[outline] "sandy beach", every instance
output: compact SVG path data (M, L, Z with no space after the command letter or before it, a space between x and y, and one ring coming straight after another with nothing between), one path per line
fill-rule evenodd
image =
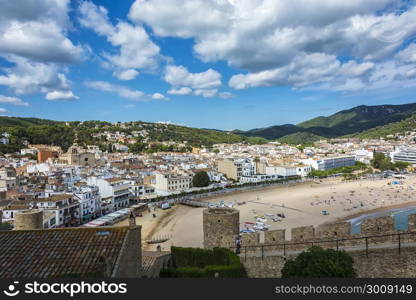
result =
M349 182L343 182L339 179L325 180L321 182L308 182L295 185L274 187L241 193L230 194L202 200L200 201L217 202L222 200L226 203L235 203L234 207L240 211L240 228L245 229L245 222L256 222L255 217L282 213L286 216L279 222L274 222L268 217L266 224L270 225L270 230L277 229L286 229L286 237L290 240L290 229L299 226L315 225L349 219L362 214L375 211L408 206L416 203L413 193L416 186L416 176L400 180L396 179L368 180ZM161 245L163 249L168 249L171 245L195 247L202 247L203 238L202 225L202 208L195 208L181 205L177 205L169 210L158 209L150 213L146 212L143 217L136 218L136 223L142 225L142 241L161 236L170 236L169 240ZM144 244L146 249L154 249L155 245L148 245ZM128 221L124 220L117 225L125 225ZM329 215L322 215L323 210L328 211ZM237 202L246 204L236 206ZM396 185L391 182L402 182ZM155 212L156 218L151 215Z

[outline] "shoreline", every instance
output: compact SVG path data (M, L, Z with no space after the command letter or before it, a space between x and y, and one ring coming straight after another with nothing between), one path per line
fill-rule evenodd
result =
M403 208L416 205L413 195L416 178L412 176L400 185L389 185L391 179L375 180L343 181L339 178L324 179L318 182L314 181L298 182L285 185L275 185L252 189L233 191L229 193L198 198L193 200L204 202L217 202L234 203L240 214L240 229L247 227L246 223L252 223L257 221L258 216L269 216L284 212L285 218L279 221L272 221L270 217L265 217L271 230L286 230L286 239L291 239L291 229L304 226L318 226L325 224L347 221L353 218L379 212ZM173 245L187 247L203 247L203 207L193 207L177 204L167 211L158 209L156 211L157 218L153 218L151 214L146 213L141 217L136 218L136 222L142 226L143 238L150 238L156 236L169 236L170 240L161 244L162 248L167 249ZM322 215L323 210L330 211L329 215ZM153 245L143 245L148 249L156 247Z
M251 189L243 190L237 190L224 193L216 195L212 195L198 198L192 200L197 201L204 201L209 200L213 198L218 198L222 196L226 197L230 196L234 196L239 194L252 193L256 191L262 192L265 191L273 189L282 188L288 188L301 186L305 184L316 183L312 181L306 181L302 182L299 182L286 184L278 185L273 185L255 188Z
M372 209L367 211L355 213L347 216L338 218L336 221L326 223L324 224L335 223L344 222L365 215L367 215L379 212L387 211L400 208L406 208L412 206L416 206L416 201L409 201L411 202L399 203L401 204L390 205L382 207Z

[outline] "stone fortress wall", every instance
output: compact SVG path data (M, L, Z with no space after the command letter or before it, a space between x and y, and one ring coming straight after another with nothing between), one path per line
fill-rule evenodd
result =
M416 214L409 216L408 231L399 231L394 229L394 219L390 216L366 219L361 224L361 234L351 234L351 226L349 222L341 222L329 224L323 224L317 227L307 226L292 228L290 241L286 239L286 231L282 229L242 234L242 245L240 257L246 268L249 277L280 277L283 266L286 260L296 257L296 255L314 245L326 248L338 249L347 251L354 258L354 266L359 277L416 277ZM227 247L233 247L232 240L216 240L216 246ZM211 232L214 236L226 230L222 227L221 231ZM208 239L213 235L204 237Z

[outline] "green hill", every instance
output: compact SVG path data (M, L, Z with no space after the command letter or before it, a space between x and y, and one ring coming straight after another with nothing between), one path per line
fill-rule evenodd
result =
M268 139L274 139L298 132L300 129L296 126L291 124L287 124L285 125L281 125L273 126L265 128L260 128L254 129L247 131L236 130L232 132L240 135L251 136L255 136L262 137Z
M306 132L298 132L292 134L286 135L278 139L279 142L289 144L295 145L302 144L308 144L325 138L321 136L316 135L312 133Z
M70 122L63 122L33 118L4 117L0 117L0 133L7 132L10 134L10 144L6 145L0 144L0 153L7 153L16 152L25 147L25 143L54 145L62 147L64 151L76 141L78 143L82 145L97 145L104 151L117 141L108 142L103 136L98 137L97 133L118 131L124 132L126 136L132 137L134 131L146 132L145 137L139 136L135 137L138 144L131 148L132 151L167 151L189 151L192 146L209 146L220 143L242 143L261 144L268 141L261 137L254 137L239 135L229 132L207 129L194 128L170 124L165 124L145 122L139 121L114 124L107 122L100 121ZM168 145L162 142L172 142L178 146ZM186 141L186 145L179 146L179 144L184 144Z
M280 139L290 134L289 140L299 137L313 137L315 136L327 138L333 138L351 134L359 133L372 128L385 125L403 120L413 115L416 111L416 103L410 104L398 105L360 106L350 109L341 111L327 117L321 116L312 119L295 125L280 125L263 128L259 128L247 131L235 131L238 135L253 136L257 136L269 139ZM303 136L298 133L305 133Z
M7 127L22 126L22 127L38 125L50 125L62 123L62 122L43 119L35 118L12 117L1 116L0 117L0 126L3 127Z
M408 131L412 131L416 130L416 114L415 114L401 121L392 123L385 125L376 127L362 132L349 135L346 137L355 137L363 139L377 139L381 137L385 137L389 135L396 134L403 134Z

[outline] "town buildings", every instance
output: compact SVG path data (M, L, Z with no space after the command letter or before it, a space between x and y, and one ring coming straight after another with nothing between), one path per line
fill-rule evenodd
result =
M130 199L130 195L129 184L126 180L118 177L107 178L93 177L87 177L87 184L97 186L100 194L103 200L110 201L111 204L105 208L105 212L109 212L124 208L129 206Z
M155 181L154 185L155 189L164 192L170 192L183 191L191 188L192 184L192 176L179 174L169 173L156 173L155 176Z
M416 148L404 147L400 147L395 151L391 153L391 157L394 163L395 162L400 161L409 163L413 165L416 165Z

